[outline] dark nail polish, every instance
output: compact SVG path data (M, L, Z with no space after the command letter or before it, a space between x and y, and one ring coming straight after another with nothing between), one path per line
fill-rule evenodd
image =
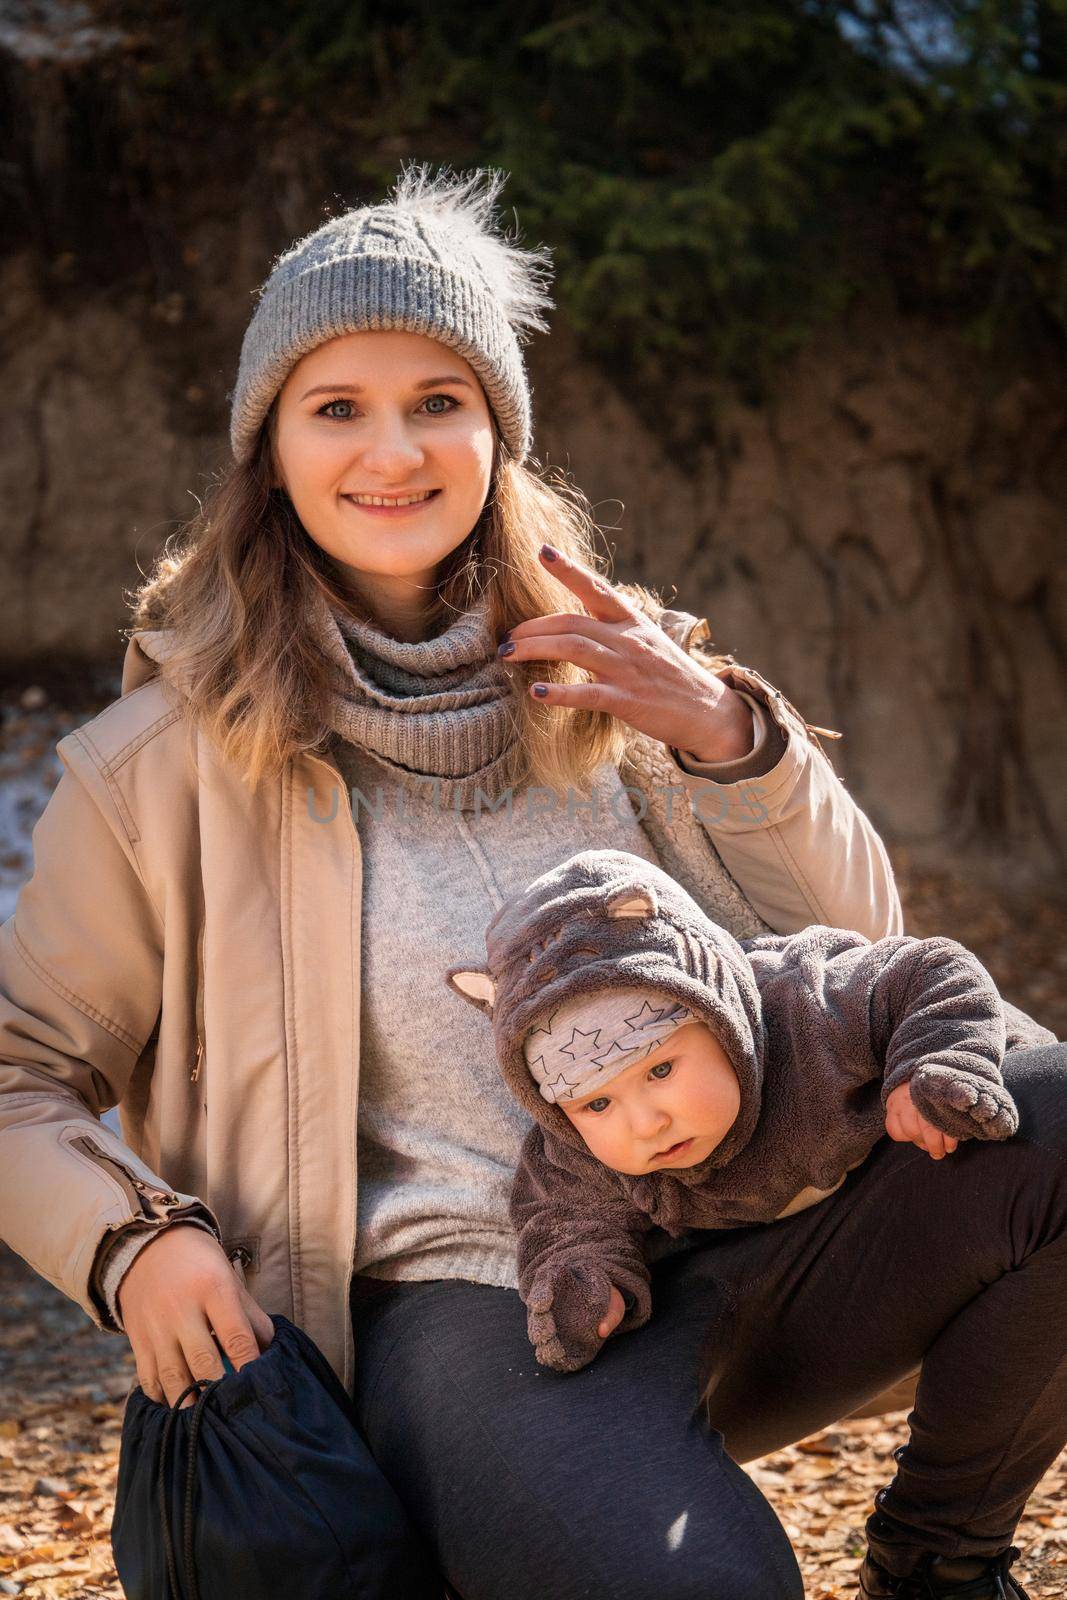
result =
M544 558L549 561L555 561L561 553L548 543L544 543L541 548L541 553Z
M548 686L543 684L535 684L533 687L533 693L539 697L544 697L548 691Z
M498 656L507 656L513 653L515 649L515 643L511 640L500 645L498 649Z

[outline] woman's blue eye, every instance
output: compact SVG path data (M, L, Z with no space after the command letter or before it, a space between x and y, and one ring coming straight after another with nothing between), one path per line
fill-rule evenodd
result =
M442 416L459 407L462 403L453 397L445 394L434 394L426 397L422 404L428 406L431 401L443 401L447 402L445 409L432 410L426 414L436 416ZM316 414L327 416L336 406L345 406L352 407L353 401L343 398L338 398L323 405ZM329 420L350 420L350 416L335 416L329 417Z
M673 1068L673 1061L667 1061L658 1064L650 1070L650 1075L657 1076L663 1078L667 1077Z
M589 1111L596 1111L598 1107L605 1107L610 1104L610 1100L606 1097L600 1097L588 1103L585 1109Z

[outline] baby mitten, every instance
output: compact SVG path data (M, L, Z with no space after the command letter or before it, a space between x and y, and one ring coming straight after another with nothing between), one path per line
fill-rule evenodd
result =
M560 1372L576 1372L593 1360L605 1341L598 1336L597 1327L608 1311L613 1281L600 1265L571 1263L547 1267L537 1273L526 1298L529 1337L539 1364ZM648 1284L633 1275L632 1281L617 1287L633 1304L616 1332L642 1325L651 1313L651 1298Z
M959 1138L972 1138L989 1141L1008 1139L1017 1132L1019 1124L1018 1110L1012 1096L1002 1082L936 1063L918 1067L910 1080L911 1099L919 1113L941 1131Z
M992 978L976 956L957 941L940 935L919 940L902 934L874 942L865 956L876 965L869 1003L871 1045L875 1060L884 1052L883 1108L894 1090L907 1081L915 1110L936 1128L957 1138L990 1141L1007 1139L1018 1131L1019 1112L1003 1080L1001 1068L1008 1043L1004 1004Z

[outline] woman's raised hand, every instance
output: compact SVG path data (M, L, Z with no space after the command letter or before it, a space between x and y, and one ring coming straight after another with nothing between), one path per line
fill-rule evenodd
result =
M267 1348L274 1338L274 1324L240 1282L217 1239L202 1228L176 1223L161 1230L157 1238L141 1249L122 1280L117 1296L121 1318L133 1349L140 1386L150 1399L171 1405L196 1378L216 1379L225 1376L219 1345L237 1371ZM189 1394L181 1408L192 1406L197 1396Z
M649 736L709 762L734 759L751 751L754 736L751 711L735 691L691 659L665 632L600 575L546 544L540 552L545 567L573 592L588 613L557 613L521 622L509 631L498 653L513 662L544 659L569 661L593 677L592 683L531 685L531 692L547 704L609 713Z

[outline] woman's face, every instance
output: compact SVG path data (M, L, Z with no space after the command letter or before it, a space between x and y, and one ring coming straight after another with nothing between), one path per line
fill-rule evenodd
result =
M307 534L333 559L339 575L380 620L410 639L419 637L418 620L430 602L438 565L472 532L489 491L494 447L493 421L484 393L470 365L450 348L421 334L383 329L346 334L323 343L296 363L279 393L274 447L277 473ZM418 503L399 505L413 496Z

